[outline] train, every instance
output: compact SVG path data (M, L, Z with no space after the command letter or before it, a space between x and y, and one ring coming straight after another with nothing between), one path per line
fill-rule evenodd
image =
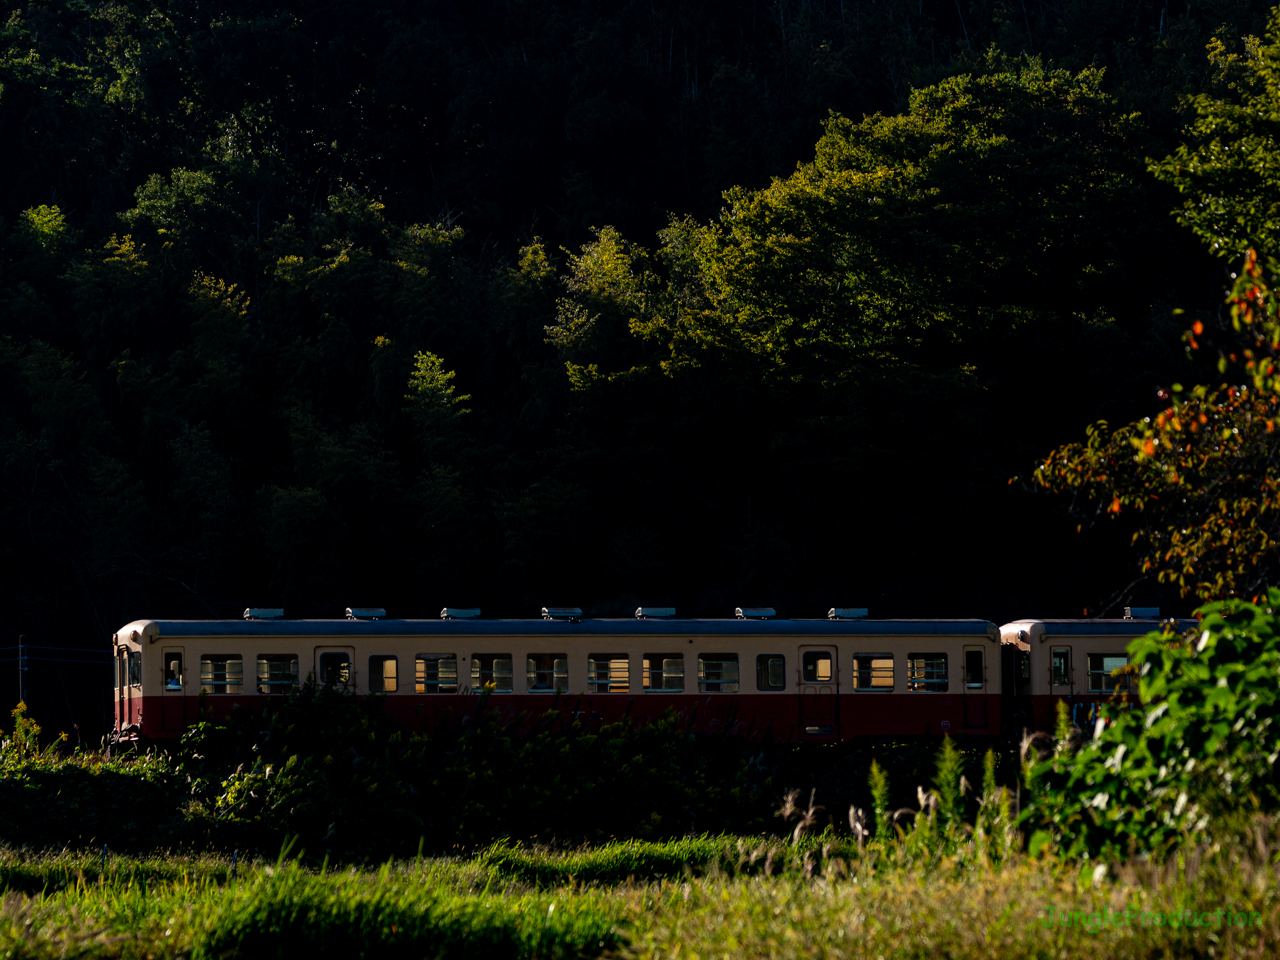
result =
M515 721L560 709L583 721L652 720L672 710L700 731L728 733L759 741L834 743L869 737L936 735L994 736L1021 728L1052 729L1058 700L1082 723L1095 716L1099 702L1132 692L1123 673L1128 641L1159 626L1158 610L1107 620L1020 620L1001 626L982 619L870 619L864 608L831 608L824 619L779 619L771 608L738 608L724 619L680 619L673 608L641 607L629 618L587 618L576 608L543 607L539 617L485 620L478 609L444 608L438 619L392 619L378 608L348 608L341 619L286 619L281 608L248 608L240 620L134 620L113 634L114 736L117 740L169 741L203 719L222 720L237 710L264 710L309 682L357 696L382 696L385 710L408 730L426 731L477 706L476 696Z

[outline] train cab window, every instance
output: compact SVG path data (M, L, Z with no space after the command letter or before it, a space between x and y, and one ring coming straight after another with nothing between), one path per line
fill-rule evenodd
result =
M551 653L549 654L535 654L527 657L527 691L533 693L567 692L568 688L567 653Z
M127 663L128 681L130 686L141 686L142 682L142 675L141 652L129 651L127 657Z
M473 654L471 662L472 688L482 688L492 685L492 691L499 693L511 693L513 688L512 658L510 654Z
M119 689L121 685L121 676L122 672L121 667L121 659L117 655L113 660L113 689Z
M854 686L856 691L885 692L892 692L895 684L894 673L894 661L891 654L869 654L854 656Z
M299 659L295 654L259 654L256 662L257 684L258 694L280 694L296 691L298 687Z
M834 683L834 664L832 652L826 651L806 651L802 658L802 678L804 683L813 684Z
M166 652L163 657L164 689L170 691L181 690L183 686L182 654L177 652Z
M588 690L594 693L625 693L629 691L629 657L624 654L608 654L594 653L589 655L587 663L588 673Z
M737 653L709 653L698 655L698 692L730 692L735 693L739 691L739 662Z
M201 692L208 694L243 694L243 664L241 654L208 654L201 657Z
M1088 654L1088 662L1089 692L1107 692L1129 689L1129 676L1124 674L1117 677L1112 677L1112 671L1127 666L1128 658L1123 654Z
M642 673L642 687L647 692L684 691L684 663L682 654L649 653L644 655Z
M982 689L985 684L985 673L983 653L981 650L966 650L964 655L965 675L965 683L966 689Z
M1072 684L1071 671L1071 653L1070 648L1054 648L1051 652L1051 662L1050 666L1051 678L1051 684L1055 686L1068 686Z
M379 655L369 657L369 688L371 693L396 693L398 688L398 658L394 656Z
M415 676L415 692L421 694L456 694L458 689L458 664L456 654L423 654L416 657Z
M907 690L915 692L947 692L949 687L948 680L948 659L946 653L910 653L907 659Z
M1031 678L1031 659L1029 651L1019 651L1017 655L1018 657L1018 677L1021 682L1029 682Z
M758 655L757 660L757 689L763 691L774 691L786 689L785 657L781 655Z
M323 686L330 687L346 688L353 682L350 657L346 652L324 652L320 654L319 663L320 682Z

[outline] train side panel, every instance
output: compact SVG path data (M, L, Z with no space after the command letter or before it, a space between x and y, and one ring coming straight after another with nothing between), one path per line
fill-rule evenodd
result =
M484 707L529 722L551 708L585 722L656 719L670 709L700 730L791 742L834 742L863 736L997 733L1001 728L1001 660L994 625L949 637L930 622L913 636L911 624L896 623L893 633L877 634L874 622L851 628L819 621L775 622L766 633L759 624L728 621L715 626L668 624L648 634L629 621L594 623L590 633L535 621L486 634L482 624L470 624L466 634L435 622L383 622L365 634L356 623L328 623L308 633L308 622L280 625L137 621L117 633L116 721L121 736L160 740L175 738L201 718L226 719L235 709L266 710L283 689L311 679L336 683L355 695L385 694L384 708L407 729L425 730L478 709L481 681L491 686Z

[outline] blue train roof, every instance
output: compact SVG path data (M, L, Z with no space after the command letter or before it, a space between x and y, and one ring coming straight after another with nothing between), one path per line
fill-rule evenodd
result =
M617 619L448 620L438 619L406 620L155 620L161 637L227 636L231 637L316 636L354 637L359 636L491 636L496 635L551 636L578 635L639 636L695 635L798 636L834 637L853 636L997 635L995 623L983 620L808 620L700 619Z
M1041 625L1045 636L1088 636L1105 635L1109 636L1124 635L1139 636L1161 629L1164 624L1173 623L1176 630L1181 631L1198 627L1198 621L1192 619L1178 620L1134 619L1117 619L1069 620L1039 620L1017 621L1007 626L1026 626Z

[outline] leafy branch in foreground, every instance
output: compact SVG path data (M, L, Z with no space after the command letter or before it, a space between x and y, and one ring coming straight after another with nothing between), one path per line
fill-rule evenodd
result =
M1163 854L1192 834L1231 829L1232 818L1280 809L1280 786L1274 765L1280 756L1280 690L1274 680L1280 672L1280 589L1272 589L1261 604L1234 599L1202 607L1199 628L1182 635L1166 628L1136 639L1129 645L1130 663L1125 669L1138 675L1140 708L1126 701L1105 705L1090 738L1062 723L1055 744L1029 762L1024 773L1032 799L1020 820L1041 832L1030 841L1031 850L1048 842L1069 856L1124 859L1136 852Z

